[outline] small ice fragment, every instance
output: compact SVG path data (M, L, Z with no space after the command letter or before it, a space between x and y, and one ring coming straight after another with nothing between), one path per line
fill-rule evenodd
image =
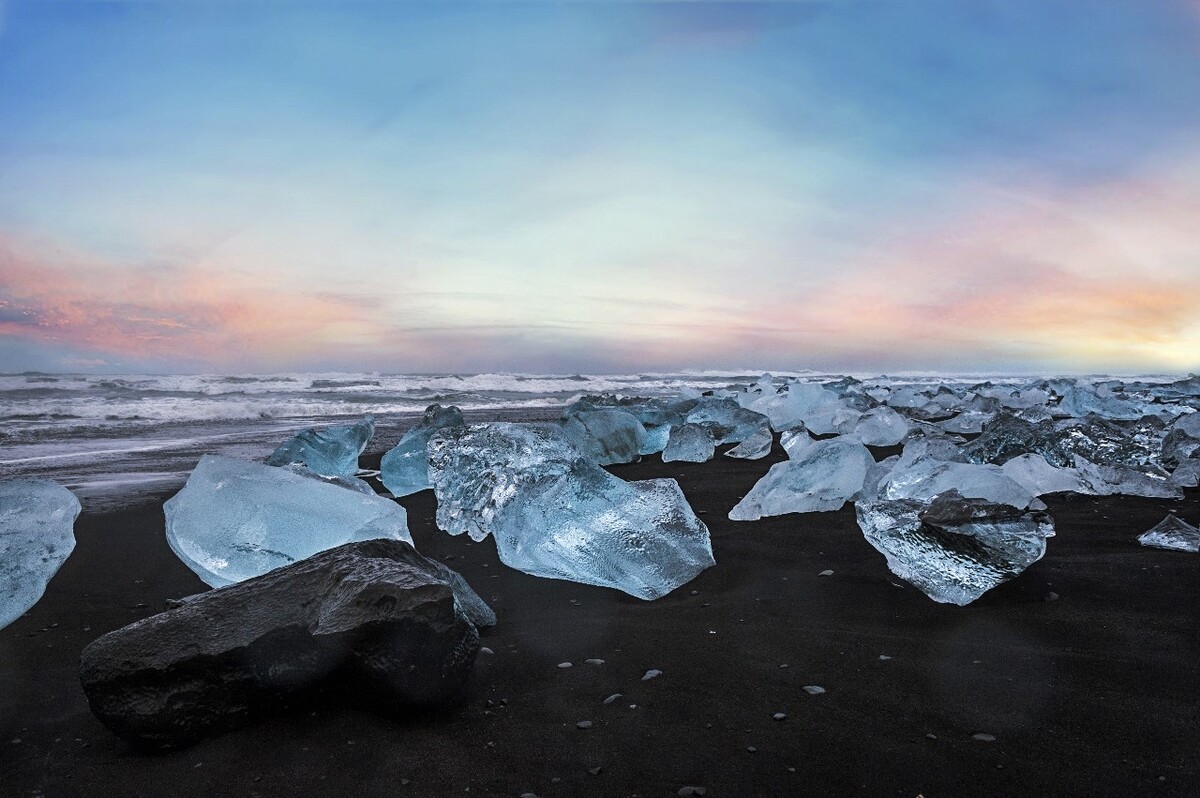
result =
M1191 553L1200 553L1200 529L1186 522L1174 515L1168 515L1158 524L1138 537L1138 541L1144 546Z
M815 685L808 685L801 688L806 692L811 695L818 695L823 694L827 691L823 687Z
M647 670L642 678L642 681L648 681L653 679L661 675L663 671L656 669Z
M365 415L361 421L351 425L332 426L322 430L305 429L277 448L266 460L266 465L283 466L294 463L300 463L322 476L354 476L358 470L358 458L373 435L375 427L373 415Z

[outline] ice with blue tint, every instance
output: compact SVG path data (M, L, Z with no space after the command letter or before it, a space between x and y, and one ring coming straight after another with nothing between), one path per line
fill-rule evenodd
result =
M1057 492L1094 493L1093 489L1082 479L1080 473L1074 468L1061 468L1050 464L1042 454L1031 453L1018 456L1008 460L1000 467L1003 474L1020 485L1032 494L1038 496Z
M402 540L412 544L404 508L395 502L373 494L369 495L283 468L213 455L204 455L182 489L164 504L167 540L174 553L208 585L218 587L238 582L346 543L379 538Z
M785 392L773 396L769 395L751 404L750 408L767 416L773 429L778 430L792 428L801 422L815 434L827 434L835 432L839 426L856 417L858 412L842 404L838 394L820 385L809 383L790 383Z
M708 529L694 514L675 480L665 479L625 482L586 459L578 459L565 474L545 477L525 485L495 514L492 533L502 562L528 574L613 588L646 600L658 598L685 584L714 563Z
M753 487L750 491L729 513L730 520L744 521L791 513L836 511L861 491L868 472L876 464L871 454L857 439L841 436L833 439L816 441L802 451L798 458L775 464Z
M955 489L928 499L878 499L856 503L856 517L866 540L884 555L889 569L937 602L966 605L997 585L1018 575L1045 554L1046 538L1054 535L1053 521L1046 514L980 499L966 499Z
M795 459L815 441L802 423L794 427L780 432L780 443L790 459Z
M395 447L385 453L381 461L380 481L395 496L400 497L431 488L428 469L427 446L429 440L436 431L444 428L466 426L460 410L455 406L443 407L436 403L426 408L422 420L406 432Z
M686 462L706 462L714 457L715 443L711 429L706 425L688 423L671 428L667 444L662 453L663 462L681 461Z
M266 463L272 466L282 466L294 463L303 464L316 473L326 476L353 476L358 470L358 458L373 435L375 427L373 415L365 415L361 421L351 425L332 426L321 430L305 429L280 446L267 458Z
M1082 417L1092 414L1111 420L1137 420L1145 414L1147 409L1142 403L1136 402L1105 388L1076 385L1065 392L1056 410L1063 416Z
M774 438L769 427L765 426L725 453L727 457L752 460L761 459L769 454L773 446Z
M686 412L686 422L692 424L701 424L708 427L712 432L716 445L741 442L770 430L769 418L760 413L743 408L733 399L724 398L704 397Z
M36 604L43 594L48 583L74 549L75 541L73 530L74 522L81 509L79 501L69 490L50 480L20 478L0 481L0 629L4 628Z
M1168 515L1164 520L1138 537L1138 541L1144 546L1191 553L1200 553L1200 529L1186 522L1174 515Z
M1004 474L998 465L959 462L952 458L962 456L953 444L943 441L923 439L912 439L906 444L900 459L878 486L879 498L886 500L911 499L927 502L940 493L956 489L967 499L980 499L1025 509L1035 501L1035 495Z
M603 408L594 410L583 410L571 413L563 422L563 428L566 435L584 455L601 465L636 462L646 444L646 430L636 416L622 409Z
M674 479L627 482L613 476L579 451L558 425L496 423L440 430L429 443L430 473L438 503L437 524L450 534L468 533L475 541L493 535L502 562L531 574L615 588L649 600L680 586L714 562L707 528L696 518Z
M466 533L479 542L491 534L495 515L524 488L540 479L564 475L582 455L556 423L522 424L498 422L445 428L434 433L428 444L429 474L437 501L436 520L440 529L455 535Z
M861 415L842 424L840 428L843 434L852 436L868 446L893 446L904 440L910 429L909 422L901 415L887 406L879 406L866 411Z

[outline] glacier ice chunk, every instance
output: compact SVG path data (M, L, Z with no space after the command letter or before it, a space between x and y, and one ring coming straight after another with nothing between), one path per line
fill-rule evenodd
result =
M493 534L500 559L509 566L533 575L617 589L647 601L665 595L714 564L708 529L693 513L675 479L624 482L586 459L578 459L565 474L548 476L521 487L513 498L497 511L493 521Z
M80 503L70 491L53 481L42 479L18 478L0 481L0 629L4 628L35 605L44 593L46 586L74 549L73 525L81 509Z
M468 533L473 540L480 541L491 534L493 521L498 511L527 486L540 479L565 474L582 455L557 424L522 424L498 422L440 429L432 436L428 444L429 474L437 501L436 520L439 528L453 535Z
M737 521L756 520L763 517L794 513L835 511L861 491L869 470L876 464L871 454L857 439L842 436L814 442L802 452L800 458L774 464L769 471L729 513L729 519Z
M1061 468L1051 465L1042 454L1023 454L1009 460L1000 467L1003 474L1017 483L1035 496L1068 491L1084 494L1094 493L1093 487L1084 482L1077 470L1073 468Z
M706 462L714 457L715 443L710 427L699 424L688 423L671 428L667 444L662 453L662 462L682 461L687 462Z
M954 489L928 500L906 499L863 502L856 505L858 523L867 541L884 555L891 572L912 584L935 601L963 606L975 600L985 592L1019 574L1045 554L1046 538L1054 535L1053 521L1043 512L1030 512L1005 504L965 498Z
M401 497L430 488L427 451L427 444L432 435L439 429L466 426L460 410L455 406L443 407L436 403L427 407L421 421L406 432L394 448L385 453L381 461L380 481L394 496Z
M1138 541L1144 546L1193 553L1200 553L1200 529L1186 522L1174 515L1168 515L1164 520L1138 537Z
M740 407L735 400L723 398L704 397L686 412L685 419L687 423L704 425L710 429L716 445L739 443L757 435L771 432L768 418L760 413Z
M865 412L857 418L842 425L843 434L850 435L868 446L892 446L898 444L906 438L910 429L908 421L894 410L886 406L879 406Z
M345 543L380 538L394 539L412 543L403 506L377 495L367 495L281 468L214 455L203 455L184 487L164 504L167 540L174 553L208 585L218 587L242 581Z
M563 423L564 432L581 452L600 465L636 462L646 444L646 429L633 414L621 409L597 409L572 413Z
M928 501L939 494L955 489L967 499L984 499L995 504L1006 504L1023 509L1028 507L1036 500L1031 492L1004 474L1000 467L989 464L978 464L939 459L934 455L944 448L944 444L935 440L916 439L907 443L900 459L885 478L879 484L879 498L887 500L910 499Z
M765 426L724 454L728 457L753 460L760 459L769 455L774 442L773 435L769 427Z
M357 424L334 426L320 430L305 429L277 448L266 460L267 465L278 466L299 463L324 476L352 476L358 471L358 458L374 434L374 417L366 414Z

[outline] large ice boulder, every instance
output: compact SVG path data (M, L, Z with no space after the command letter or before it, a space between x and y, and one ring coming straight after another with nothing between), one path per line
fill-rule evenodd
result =
M465 423L461 411L455 406L442 407L438 404L431 404L424 412L422 420L406 432L395 447L385 453L381 461L380 481L395 496L400 497L431 488L428 470L427 447L428 441L437 430L450 427L463 427Z
M1010 505L1022 509L1028 508L1035 499L1034 494L1006 475L998 465L967 463L942 458L955 454L955 446L934 440L914 439L907 444L899 460L878 486L879 498L886 500L911 499L927 502L939 494L955 489L967 499L983 499L993 503Z
M735 400L724 398L704 397L686 412L685 421L690 424L699 424L709 428L717 445L732 443L739 443L753 437L770 434L770 426L768 418L760 413L740 407Z
M74 549L75 541L73 530L74 522L81 510L80 502L69 490L50 480L20 478L0 481L0 629L5 627L32 607L42 596L48 583Z
M708 530L692 511L674 479L625 482L580 453L557 425L494 423L440 431L430 442L430 472L438 502L437 518L440 528L453 534L468 533L475 541L493 535L500 559L510 566L535 575L615 588L644 599L653 599L688 581L713 563Z
M1048 515L986 500L965 498L956 490L949 490L928 500L908 499L867 501L856 504L858 523L868 542L885 556L890 571L910 583L937 602L966 605L997 585L1019 574L1044 555L1046 538L1054 535L1053 523Z
M831 439L816 441L802 451L798 458L775 464L729 513L729 519L737 521L756 520L763 517L793 513L835 511L861 491L868 472L875 463L871 453L856 439L846 435Z
M492 529L500 559L512 568L534 575L617 589L641 599L653 600L692 580L714 562L708 529L695 515L675 480L665 479L625 482L585 459L580 459L563 475L544 478L524 487L497 513Z
M1042 454L1023 454L1008 460L1001 467L1002 473L1036 496L1059 492L1094 493L1093 488L1083 480L1078 471L1073 468L1061 468L1051 465Z
M646 444L646 430L636 416L622 409L598 409L573 413L563 421L564 432L581 452L600 465L636 462Z
M373 435L375 429L373 416L367 414L357 424L334 426L320 430L305 429L280 446L267 458L266 463L273 466L283 466L294 463L302 464L319 474L326 476L353 476L358 470L358 459Z
M176 749L301 703L321 687L375 711L396 712L444 704L458 697L472 669L479 646L478 631L462 607L441 565L420 555L408 543L394 540L375 540L345 545L232 586L200 594L177 607L101 636L82 651L79 677L93 714L111 731L138 747L152 751Z
M685 462L706 462L714 457L715 443L711 428L700 424L687 423L671 428L667 443L662 453L662 462L680 461Z
M367 495L285 469L216 455L204 455L182 489L164 504L167 540L174 553L206 583L215 588L248 579L346 543L381 538L412 542L404 508L395 502L376 495Z
M493 521L498 511L525 487L543 478L564 475L582 455L557 424L522 424L498 422L441 429L434 434L428 444L430 480L437 500L436 521L440 529L454 535L468 533L473 540L480 541L492 533Z
M1186 522L1174 515L1168 515L1164 520L1138 537L1138 541L1144 546L1191 553L1200 553L1200 529Z

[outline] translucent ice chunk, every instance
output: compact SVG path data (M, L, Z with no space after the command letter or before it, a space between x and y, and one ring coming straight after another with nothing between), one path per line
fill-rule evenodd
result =
M966 463L937 459L929 450L938 443L921 440L910 442L895 467L879 484L879 497L886 500L911 499L927 502L937 495L955 489L965 497L973 499L984 499L995 504L1006 504L1022 509L1028 508L1035 498L1032 493L1004 474L1000 467L994 465Z
M213 455L204 455L182 489L164 505L167 541L177 556L205 582L214 588L238 582L345 543L380 538L397 539L412 543L403 506L376 495L366 495L280 468Z
M698 424L689 423L671 428L667 444L662 454L663 462L681 461L688 462L706 462L713 458L715 446L713 435L709 427Z
M439 527L450 534L467 533L478 542L491 534L493 521L498 511L525 487L542 478L566 474L581 455L557 424L520 424L498 423L442 428L432 436L428 444L429 474L437 501L436 521Z
M1145 408L1140 404L1109 392L1104 395L1089 386L1074 386L1066 391L1058 407L1059 414L1080 417L1090 414L1113 420L1136 420L1144 415Z
M903 416L886 406L879 406L865 412L857 418L840 426L844 434L850 435L868 446L893 446L904 440L909 431L909 423Z
M1187 523L1174 515L1168 515L1164 520L1138 537L1138 541L1145 546L1192 553L1200 553L1200 529Z
M431 436L439 429L466 426L460 410L454 406L443 407L438 404L431 404L424 412L423 420L405 433L396 446L384 455L381 462L380 482L396 497L405 496L431 487L428 468L427 445Z
M794 512L823 512L836 510L862 490L868 471L875 465L872 455L857 439L841 437L813 442L800 457L773 465L769 471L729 513L729 519L737 521L751 520Z
M1169 479L1170 483L1181 488L1192 488L1200 486L1200 459L1195 458L1191 458L1186 460L1182 460L1172 473Z
M812 444L814 440L802 423L797 426L783 431L780 435L780 442L782 447L788 455L789 459L797 459L800 454Z
M73 524L81 509L79 502L69 490L50 480L21 478L0 481L0 630L5 627L36 604L43 594L48 583L74 549Z
M702 424L710 429L716 445L741 442L764 432L769 433L770 427L767 417L760 413L740 407L734 400L705 397L695 404L686 414L686 422L692 424Z
M971 602L993 587L1017 575L1044 555L1046 538L1054 535L1053 522L1045 513L1029 513L1007 505L963 498L957 491L950 491L928 501L909 499L872 501L855 505L858 523L868 542L885 556L889 570L915 586L935 601L963 606Z
M765 457L769 454L773 445L773 436L769 427L764 426L756 433L725 453L728 457L753 460Z
M374 433L374 417L366 414L363 419L355 424L329 427L323 430L307 429L299 433L276 449L266 460L267 465L278 466L299 463L324 476L352 476L358 471L358 458Z
M1095 464L1080 456L1075 456L1075 469L1090 493L1098 495L1126 495L1156 498L1183 498L1183 493L1179 485L1173 481L1164 473L1160 476L1152 475L1129 467Z
M620 409L599 409L595 410L575 412L565 419L563 426L567 436L582 453L600 465L634 462L638 460L646 443L646 431L643 425L633 414Z
M1024 454L1008 460L1001 467L1002 473L1020 485L1032 494L1038 496L1050 493L1070 491L1085 494L1093 493L1093 489L1082 480L1078 471L1073 468L1059 468L1049 464L1042 454Z
M500 559L509 566L534 575L614 588L644 600L665 595L714 564L708 529L693 513L676 482L668 478L626 483L586 459L578 459L567 473L548 476L520 487L512 499L497 511L492 526Z

